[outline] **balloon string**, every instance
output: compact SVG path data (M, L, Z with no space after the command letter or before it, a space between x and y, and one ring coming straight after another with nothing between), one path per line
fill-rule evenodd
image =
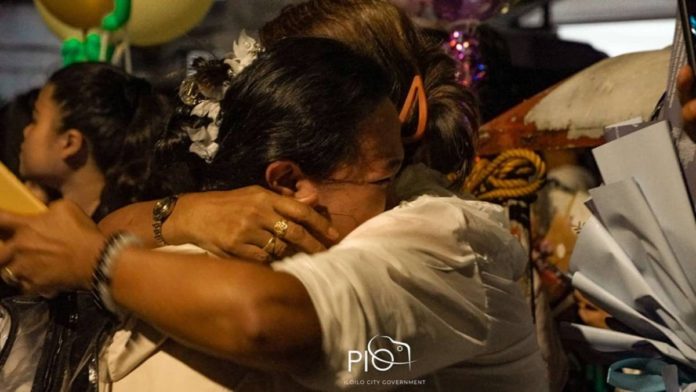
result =
M107 61L107 55L108 45L110 34L108 31L102 31L101 36L101 41L99 57L99 61L103 62Z

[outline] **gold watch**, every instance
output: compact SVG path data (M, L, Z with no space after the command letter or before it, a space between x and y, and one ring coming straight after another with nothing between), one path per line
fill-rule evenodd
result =
M163 198L157 201L154 206L152 211L153 219L152 228L153 226L153 236L158 246L164 246L168 245L162 235L162 226L172 213L178 199L178 195L174 195Z

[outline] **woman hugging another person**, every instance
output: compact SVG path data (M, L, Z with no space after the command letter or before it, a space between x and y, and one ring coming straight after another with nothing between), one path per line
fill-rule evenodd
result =
M322 390L392 388L414 381L420 390L449 390L544 391L548 388L526 301L515 282L523 273L527 257L507 230L505 215L499 207L453 196L438 172L419 167L406 168L395 185L398 200L413 200L368 220L383 208L400 147L396 107L404 106L404 137L416 141L406 146L405 161L425 163L444 172L465 172L463 164L473 156L472 141L477 122L469 94L454 79L452 61L417 34L408 20L386 1L355 0L351 1L322 0L288 9L283 16L296 15L301 22L293 27L310 31L279 33L277 37L319 34L311 29L324 23L342 22L346 28L327 31L359 33L335 37L360 52L360 32L369 38L362 53L387 70L405 65L412 70L400 77L376 71L368 86L386 85L382 97L391 99L393 106L372 101L373 112L349 115L363 132L352 148L360 159L341 162L341 154L335 154L336 164L330 171L307 173L299 158L216 165L215 160L234 155L240 144L225 149L225 133L233 118L254 123L257 113L248 109L238 113L231 103L239 83L233 78L222 105L222 121L216 141L219 149L210 163L189 152L187 169L199 176L187 188L170 190L223 189L257 183L302 202L325 214L344 240L327 251L313 255L301 253L266 266L246 262L153 252L111 242L106 248L118 250L110 263L111 285L101 291L105 297L194 351L169 348L170 358L160 352L131 372L121 371L122 380L157 380L163 390L172 386L172 374L190 374L194 368L202 378L239 391L249 387L265 390L288 390L299 385L285 379L240 369L239 364L267 372L288 374L305 387ZM306 233L327 232L328 225L310 217L306 232L297 229L301 225L286 220L300 215L273 208L240 236L226 221L240 222L231 212L248 199L237 191L183 196L161 233L169 243L195 242L219 254L244 254L259 260L288 255L295 248L309 252ZM59 205L41 219L27 220L3 215L0 225L11 228L32 227L62 244L62 255L82 255L63 268L42 268L43 258L24 252L0 251L0 262L34 280L32 290L59 285L87 287L104 238L69 206ZM336 118L321 113L359 110L335 104L342 95L334 85L339 74L324 71L311 82L323 87L322 102L332 105L304 120L301 127L329 126L324 132L338 132ZM263 115L286 112L293 104L277 81L271 89L285 98L272 100L257 92ZM250 154L275 146L255 131L247 138L233 140L246 146L239 151ZM404 102L416 76L421 76L426 97L412 113ZM79 244L45 227L53 220L68 222L85 240ZM331 57L314 57L293 46L294 51L316 61L301 63L307 72L329 66ZM210 143L192 149L189 137L197 132L180 133L180 149L210 152L216 148ZM140 219L133 230L152 243L151 219ZM239 76L252 86L264 86L251 81L255 63ZM288 41L279 40L266 56L278 56ZM138 334L115 336L114 343L138 341ZM299 60L287 53L280 68ZM178 372L166 372L156 365L177 366ZM148 214L152 203L133 207ZM230 365L203 354L222 357L238 365ZM378 127L380 137L364 133ZM294 74L282 81L305 80ZM294 139L293 147L310 147ZM188 128L211 125L205 120ZM313 92L298 87L300 96ZM332 142L321 147L334 152ZM356 56L347 50L344 59ZM418 118L427 109L425 121Z
M384 76L376 65L332 40L306 38L286 40L265 52L237 77L227 80L228 66L222 62L200 64L200 88L205 91L226 88L218 110L210 95L193 99L194 109L190 119L186 107L174 123L183 124L158 143L167 180L161 182L163 189L188 190L221 190L257 184L312 206L330 218L342 237L385 208L388 187L403 162L398 115L388 96ZM129 275L127 263L116 262L115 256L133 261L133 276L119 278L114 270L104 270L112 282L123 281L127 299L111 301L111 289L119 290L114 283L102 296L107 306L135 315L178 340L241 365L273 371L304 371L321 356L321 334L311 301L301 283L292 275L247 262L142 250L129 245L128 236L116 235L98 268L119 264L120 271ZM49 266L34 269L20 259L44 264L48 259L17 251L8 266L31 292L60 287L89 289L96 258L104 242L103 236L80 215L72 203L58 203L52 207L54 222L62 222L63 230L52 232L80 247L81 258L72 258L42 277L34 274ZM142 357L127 357L131 353L114 352L125 333L131 347L147 336L156 350L159 337L151 339L147 327L137 324L118 333L105 352L105 382L122 377L113 387L129 389L142 387L140 372L161 391L178 386L171 372L153 373L148 370L169 354L164 350L126 377L122 371L153 354L150 350ZM191 349L180 361L225 386L242 390L252 379L257 388L275 380L267 375L261 375L211 357L203 360ZM35 230L44 233L52 224L40 218L21 218ZM7 242L14 250L26 241L18 235ZM208 133L207 142L197 137L200 129ZM175 344L170 350L180 352L185 348ZM105 286L97 280L97 294ZM153 298L145 292L159 293ZM149 275L156 270L158 278ZM191 277L183 282L181 276Z
M305 388L331 390L379 384L385 389L415 380L422 390L450 390L466 384L476 390L520 390L521 385L535 391L545 390L544 374L525 301L514 280L524 269L524 253L506 229L500 208L455 197L424 196L369 221L386 207L387 191L403 159L397 110L389 100L385 78L376 66L336 42L313 38L282 40L231 81L220 106L221 120L213 150L191 148L193 131L178 131L162 145L183 146L172 149L189 161L184 171L171 169L172 179L196 173L189 184L204 191L260 184L322 210L344 238L337 246L317 255L299 254L268 266L234 260L139 250L128 235L116 234L108 241L69 204L57 204L48 215L35 219L4 218L2 226L29 227L62 244L60 253L39 255L24 249L2 259L21 279L30 279L29 291L57 287L89 288L92 284L103 301L119 314L132 314L183 345L176 344L135 322L116 334L102 357L103 380L129 390L146 389L194 388L211 383L234 389L288 390ZM396 356L388 371L369 371L371 365L386 369L373 359L360 364L356 353L378 355L386 350ZM32 234L16 231L12 248L29 240ZM264 240L282 239L286 229L280 226ZM53 222L62 222L64 231L49 230ZM123 347L139 347L140 357ZM56 264L67 253L75 256Z

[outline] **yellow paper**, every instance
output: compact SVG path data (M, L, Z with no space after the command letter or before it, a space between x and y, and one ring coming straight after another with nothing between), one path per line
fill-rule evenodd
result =
M37 214L46 211L47 207L26 187L24 186L20 180L0 162L0 209L9 211L14 213L27 215L32 214Z

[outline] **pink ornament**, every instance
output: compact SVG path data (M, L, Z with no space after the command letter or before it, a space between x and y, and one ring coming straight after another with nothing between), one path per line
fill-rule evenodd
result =
M480 21L489 18L497 13L508 1L502 0L432 0L434 11L438 18L445 21L452 22L462 20L476 20Z
M487 75L487 67L481 55L479 38L476 30L478 23L476 20L469 23L463 23L454 27L445 46L450 55L455 59L457 64L456 75L457 80L465 86L473 89L477 88L481 81L485 79Z

